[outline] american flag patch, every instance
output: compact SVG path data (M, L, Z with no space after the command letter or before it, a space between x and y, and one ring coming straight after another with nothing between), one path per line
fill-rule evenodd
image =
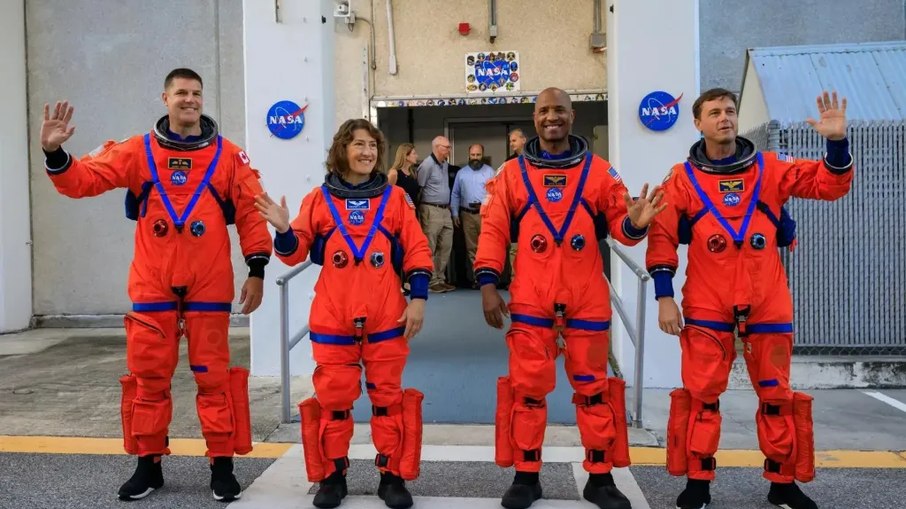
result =
M415 205L412 199L409 194L404 192L404 197L407 204L413 209L415 209Z
M791 156L787 154L778 154L778 159L782 161L792 163L794 162L794 158Z
M617 170L612 166L608 169L608 172L614 180L619 181L621 181L621 177Z

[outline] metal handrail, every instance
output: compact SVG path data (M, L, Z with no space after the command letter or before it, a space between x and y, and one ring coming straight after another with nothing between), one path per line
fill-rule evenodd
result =
M635 348L634 369L633 415L631 415L633 427L642 428L643 371L645 332L645 302L647 291L647 282L651 279L650 275L617 244L610 237L606 241L612 250L632 271L638 279L637 305L635 326L633 326L626 313L623 302L620 298L609 280L607 280L613 305L619 315L626 330Z
M280 330L281 352L280 358L281 368L281 422L285 424L291 422L290 404L290 352L309 331L307 324L297 333L290 338L289 329L289 302L288 283L296 276L311 266L313 262L309 260L277 278L276 283L280 290Z

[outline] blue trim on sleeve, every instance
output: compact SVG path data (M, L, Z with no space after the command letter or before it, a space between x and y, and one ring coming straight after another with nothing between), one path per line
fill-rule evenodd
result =
M483 286L487 284L492 284L496 286L498 284L500 277L496 272L490 269L479 269L475 272L477 277L479 286Z
M410 299L420 299L427 300L428 296L428 289L430 277L428 274L421 272L417 272L410 275L408 281L410 285Z
M276 232L274 239L274 248L277 253L281 255L286 256L293 254L298 247L298 239L292 229L290 229L283 233Z
M627 214L623 222L622 228L624 233L628 238L633 239L641 239L645 237L648 232L648 226L642 229L638 229L632 225L631 220Z
M666 270L660 270L651 274L654 281L655 291L655 299L662 297L674 297L675 295L672 279L673 279L673 274Z
M853 162L849 149L849 141L847 137L840 140L832 140L828 139L826 143L826 155L824 160L828 168L832 173L839 174L845 173L851 169Z

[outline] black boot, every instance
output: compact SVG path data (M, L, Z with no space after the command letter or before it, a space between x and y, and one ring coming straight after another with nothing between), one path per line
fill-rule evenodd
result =
M501 501L501 505L508 509L526 509L532 505L534 501L540 499L542 495L542 488L539 481L539 475L535 472L521 472L517 471L515 475L513 483L504 494Z
M616 486L612 476L609 472L605 474L590 474L583 491L583 497L588 501L596 505L602 509L631 509L631 504L628 499Z
M211 473L210 487L212 491L213 497L216 501L229 502L241 498L241 487L233 473L233 461L232 457L215 457L210 465Z
M794 483L780 483L772 482L768 496L768 501L772 504L787 509L818 509L818 505L802 492L798 486Z
M342 471L337 470L319 483L319 488L313 500L313 505L318 508L327 509L338 507L341 503L342 499L347 495L347 489L346 478Z
M687 479L686 487L678 497L676 503L677 509L704 509L711 502L710 489L710 481L706 480Z
M400 477L388 472L382 473L377 493L387 506L393 509L407 509L413 505L413 500L411 495L405 485L405 481Z
M118 496L120 500L127 501L137 500L145 497L153 491L162 487L164 483L160 460L160 456L150 456L139 457L136 469L132 477L121 486L118 492Z

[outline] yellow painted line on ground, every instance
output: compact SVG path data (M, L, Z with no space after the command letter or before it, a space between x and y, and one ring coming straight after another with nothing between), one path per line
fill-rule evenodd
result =
M816 468L883 468L906 469L906 451L868 451L846 450L816 451ZM749 467L762 468L765 458L759 450L721 450L716 454L717 464L721 467ZM644 447L633 447L629 449L633 465L645 465L664 466L666 461L666 452L664 448Z
M110 455L125 454L122 439L106 438L29 436L0 436L0 453L35 453L58 454L89 454ZM170 439L170 448L172 455L183 456L204 456L206 450L205 441L201 439ZM256 443L252 452L243 457L256 458L279 458L294 444L278 443Z
M0 453L63 454L84 454L115 455L124 454L121 439L106 438L29 436L0 436ZM816 452L816 466L820 468L881 468L906 469L906 451L877 451L831 450ZM716 455L718 465L722 467L740 467L761 468L765 459L759 450L721 450ZM666 459L666 452L664 448L650 447L630 447L630 456L634 465L645 466L664 466ZM170 444L171 454L178 456L203 456L206 449L204 439L171 439ZM284 443L256 443L252 452L244 457L255 458L279 458L294 444Z

